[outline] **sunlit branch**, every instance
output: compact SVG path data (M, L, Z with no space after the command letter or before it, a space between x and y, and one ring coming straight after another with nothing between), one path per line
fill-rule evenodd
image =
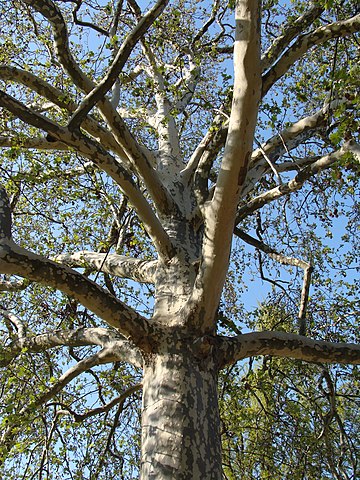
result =
M212 329L214 321L214 317L219 301L228 265L230 248L234 225L234 218L240 189L245 181L250 158L260 96L261 85L260 74L260 35L259 26L260 6L258 1L242 1L236 3L235 13L236 25L236 37L234 51L234 91L227 138L213 197L206 207L205 212L205 228L201 262L192 297L189 303L190 309L193 300L197 304L196 308L201 308L207 311L202 321L204 331Z
M263 143L260 147L253 151L249 165L249 169L247 177L247 181L241 192L242 199L249 194L256 184L269 169L268 165L264 158L264 154L268 156L269 160L276 165L276 169L278 173L291 170L298 170L312 162L314 160L306 159L297 162L278 164L277 160L285 154L290 152L310 138L322 133L326 127L326 123L333 110L342 105L351 108L354 104L346 99L339 99L326 103L322 109L311 115L303 118L289 126Z
M20 349L24 348L26 337L26 327L23 321L18 317L14 314L8 310L0 306L0 315L4 316L5 319L15 328L16 332L17 342ZM4 355L4 351L2 347L0 350L0 366L2 366L2 359Z
M227 136L227 130L225 127L219 129L210 145L205 150L202 155L195 173L194 180L194 184L195 194L199 205L201 206L212 199L215 187L214 184L209 190L208 186L209 180L216 183L216 176L211 179L211 169L215 160L216 160L218 154L218 150L223 144Z
M114 254L97 253L86 251L82 251L70 254L63 254L56 256L55 261L72 267L79 267L88 268L99 271L122 278L128 278L141 283L153 283L157 264L157 260L145 260Z
M73 57L69 49L68 38L68 31L64 19L60 10L52 0L24 0L25 3L43 15L52 25L54 33L54 46L56 55L63 68L70 76L78 87L84 91L90 92L95 86L94 82L87 77L85 73L81 69Z
M14 66L0 65L0 78L20 83L48 100L55 105L72 114L77 108L77 104L61 90L49 84L49 83L28 71L23 70ZM111 150L121 157L126 166L129 167L129 161L124 151L114 139L112 135L106 130L95 120L89 116L82 123L82 128L90 134L95 139L101 142L102 146ZM36 145L36 139L31 139L21 138L18 143L26 148L60 149L69 148L58 142L48 142L44 139L39 139Z
M129 307L92 281L75 271L38 255L32 253L10 243L1 245L0 272L21 276L33 281L58 289L74 298L109 324L117 329L127 337L131 336L136 344L150 330L146 320Z
M110 101L104 97L97 106L102 116L107 123L114 138L121 147L146 185L154 201L158 211L165 213L176 208L175 204L169 193L162 183L154 168L155 160L150 152L145 152L135 139L123 120L113 107ZM69 39L66 24L61 12L52 0L23 0L40 13L51 23L54 34L54 41L56 54L60 62L65 70L70 76L76 85L87 94L96 88L96 84L85 75L71 54L69 46ZM163 249L160 248L160 253L163 254Z
M178 133L174 117L171 113L172 105L168 97L165 86L165 81L164 76L160 70L156 57L150 44L145 39L141 39L141 44L144 55L150 65L146 70L147 75L151 77L156 87L156 91L154 96L156 104L156 113L149 116L148 121L154 127L158 133L158 140L160 156L159 159L162 166L179 169L182 165L178 158L180 150L179 139ZM129 0L129 3L136 17L139 19L141 18L141 9L135 0ZM169 155L171 156L170 162Z
M217 343L220 363L221 367L246 358L262 355L267 355L288 358L292 358L310 362L336 363L351 364L355 365L360 364L360 345L348 343L335 343L318 340L314 340L303 336L284 332L264 331L244 334L234 337L218 337Z
M74 298L109 324L117 329L126 337L131 337L135 344L142 341L150 331L150 326L147 320L130 307L119 300L95 283L69 267L63 266L44 257L33 253L15 244L11 236L11 213L7 196L5 191L1 186L0 191L0 272L19 276L38 283L56 288Z
M360 30L360 14L348 19L320 27L310 33L302 35L289 48L281 57L270 69L263 77L263 81L262 96L265 96L271 87L289 70L291 66L313 47L324 43L330 39L347 36Z
M18 148L43 150L61 150L59 151L69 150L69 147L65 144L59 141L49 141L44 137L36 137L28 138L12 136L7 137L3 136L0 136L0 147Z
M195 150L188 163L182 173L184 180L188 182L193 181L194 187L194 192L200 209L209 198L208 184L211 168L218 154L219 149L225 142L228 131L227 127L222 126L224 119L224 115L219 115L215 120L213 124L213 128L209 130Z
M277 179L279 184L282 184L282 181L276 166L274 165L272 161L267 154L263 148L261 144L258 144L260 143L256 141L257 144L259 149L262 154L263 157L266 161L271 170L274 174Z
M191 55L189 55L189 68L181 80L181 84L184 91L180 100L175 103L174 108L177 113L182 113L189 104L192 99L196 89L201 71L199 66L195 63Z

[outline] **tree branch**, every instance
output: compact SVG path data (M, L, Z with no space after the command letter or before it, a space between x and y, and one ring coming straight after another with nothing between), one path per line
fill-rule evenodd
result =
M70 52L68 40L68 33L66 25L60 9L58 7L52 0L24 0L25 3L40 13L51 23L54 33L54 48L58 59L65 71L70 75L76 86L87 93L95 87L94 82L82 71Z
M155 159L150 152L145 152L132 135L127 126L109 100L104 97L99 102L97 106L102 116L107 123L116 142L121 146L127 157L132 163L135 169L143 180L149 191L159 212L167 213L177 210L177 206L167 190L162 183L157 173L154 169ZM77 86L87 94L96 88L96 84L84 74L71 54L69 47L69 39L66 24L61 12L52 0L23 0L48 19L52 26L54 34L54 40L56 53L62 65ZM163 252L160 248L160 253L162 256Z
M318 159L304 168L291 180L287 183L276 187L258 196L239 208L236 219L236 225L238 223L251 214L265 205L284 196L294 192L302 188L302 187L307 180L321 171L330 167L346 153L350 150L348 141L341 149Z
M303 284L301 294L300 304L298 317L299 329L299 335L306 335L306 311L310 286L311 280L311 275L313 268L310 263L304 261L293 257L289 257L276 251L276 250L267 245L263 242L256 239L249 235L239 228L235 227L234 234L249 244L262 251L281 264L293 266L302 268L304 271Z
M331 39L340 37L344 37L360 30L360 14L348 19L320 27L308 34L301 35L296 41L269 70L263 77L262 97L263 95L264 97L269 90L289 69L292 65L314 46L322 44Z
M195 300L196 306L206 312L202 321L204 331L212 329L228 265L230 248L234 225L234 220L240 189L245 181L250 158L260 96L261 85L260 76L260 13L259 2L254 0L239 0L236 4L235 12L236 18L236 37L234 51L234 67L235 75L233 100L225 149L213 197L205 208L205 228L201 263L190 304Z
M281 35L276 38L268 49L263 53L261 60L262 73L263 72L268 69L280 55L290 44L297 35L305 30L319 17L324 10L324 7L316 2L311 2L312 4L311 8L291 23L286 25Z
M347 343L336 343L310 339L310 338L290 333L269 331L264 331L244 334L234 337L218 337L217 342L221 369L226 365L252 356L265 355L297 359L308 362L339 363L356 365L360 363L360 345Z
M13 242L11 235L11 213L5 188L0 187L0 273L17 275L42 284L56 288L74 298L120 332L126 337L131 337L135 344L139 345L148 340L146 336L150 333L150 326L147 320L135 311L89 279L68 267L59 264L21 248Z
M116 331L104 328L84 328L82 327L75 330L54 330L52 332L29 336L23 335L9 345L1 348L0 355L0 367L5 367L25 349L27 353L36 353L43 352L56 347L63 346L73 347L84 346L97 345L104 348L113 349L117 356L117 361L128 362L141 368L143 363L142 357L140 351L128 341L120 337ZM0 313L5 314L1 308Z
M62 254L55 257L55 261L71 267L81 267L88 268L99 271L122 278L128 278L141 283L154 283L154 277L157 264L157 260L145 260L114 254L97 253L88 251L81 251L71 254Z
M30 89L47 99L55 105L71 113L76 111L77 105L72 99L66 96L63 91L51 85L44 80L29 72L16 67L4 65L0 65L0 78L20 83ZM89 133L92 137L100 142L103 147L111 150L120 156L128 170L130 166L128 158L124 151L109 132L102 127L96 120L89 116L83 121L82 128ZM47 148L60 149L69 148L58 142L49 142L39 139L40 145L34 145L35 140L21 138L18 145L28 148Z
M179 138L174 117L171 112L172 104L169 99L165 86L165 80L153 51L149 43L142 39L141 43L144 54L149 63L149 68L145 69L146 73L150 76L156 86L155 98L156 106L156 113L150 116L149 122L156 130L158 134L158 144L159 154L157 160L159 164L158 167L159 175L165 171L170 177L175 176L182 166L181 158L179 158L180 150ZM141 19L141 9L135 0L129 0L129 3L136 17Z
M59 141L49 141L44 137L28 137L28 138L12 136L7 137L3 136L0 136L0 147L11 147L28 149L49 150L61 150L59 151L69 150L69 147L65 144Z
M169 0L158 0L158 2L142 17L138 23L128 35L119 49L113 62L104 78L98 84L83 100L72 117L68 125L69 129L73 129L79 127L89 112L99 101L103 99L106 93L110 90L120 74L135 45L151 26L156 19L162 12Z
M15 342L19 345L19 349L22 349L24 346L26 338L26 326L18 317L8 310L0 306L0 312L9 323L14 327L15 327L17 340ZM3 355L2 347L0 353L0 366L2 366L1 359ZM9 330L11 331L12 329L10 326ZM10 334L11 338L14 335Z
M82 422L88 418L105 413L109 412L113 407L122 403L132 394L142 389L142 384L138 383L126 389L124 393L116 397L105 405L95 408L91 409L84 413L80 414L76 412L66 405L60 404L61 407L66 410L66 412L73 416L74 420L78 423ZM59 405L58 403L55 405Z
M16 440L16 435L21 427L21 423L29 417L32 413L43 405L57 394L68 384L75 378L87 370L95 366L108 363L111 363L119 360L117 353L112 349L104 348L95 354L78 362L76 365L68 369L48 391L29 403L25 402L25 406L18 412L14 421L10 422L8 426L4 429L0 439L0 444L2 455L3 457L5 453L9 452Z
M20 102L4 92L0 91L0 106L4 107L23 121L29 124L46 131L54 138L74 148L85 157L90 159L101 169L111 176L129 198L155 245L159 254L166 262L173 257L173 246L169 237L148 202L135 184L131 176L123 167L120 163L98 144L78 131L72 132L65 128L58 125L42 115L28 108Z

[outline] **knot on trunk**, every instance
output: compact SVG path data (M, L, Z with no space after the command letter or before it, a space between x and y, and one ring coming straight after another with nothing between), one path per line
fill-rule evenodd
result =
M192 348L194 356L198 357L199 358L205 358L209 356L213 351L213 347L214 347L216 343L216 339L212 336L207 335L205 336L200 337L193 342L193 344Z

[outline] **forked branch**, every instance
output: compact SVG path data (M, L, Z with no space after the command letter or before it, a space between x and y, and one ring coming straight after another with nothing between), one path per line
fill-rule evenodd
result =
M332 166L336 161L340 160L343 155L353 149L351 142L347 142L340 149L325 156L317 159L303 169L290 181L263 193L254 198L239 208L236 219L236 224L265 205L284 196L297 191L302 188L306 181L318 173Z
M139 40L151 26L156 19L161 13L169 0L158 0L154 7L147 12L128 35L121 46L111 66L103 79L83 100L71 119L68 126L70 129L79 127L93 107L104 98L106 93L110 90L119 76L134 47Z

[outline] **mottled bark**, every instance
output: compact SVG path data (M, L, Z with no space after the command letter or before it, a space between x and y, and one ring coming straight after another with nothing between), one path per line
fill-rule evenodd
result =
M204 359L194 357L187 345L179 344L148 358L144 371L143 392L142 435L141 480L157 479L186 480L192 479L221 480L221 458L217 396L217 372L213 361L209 358Z

